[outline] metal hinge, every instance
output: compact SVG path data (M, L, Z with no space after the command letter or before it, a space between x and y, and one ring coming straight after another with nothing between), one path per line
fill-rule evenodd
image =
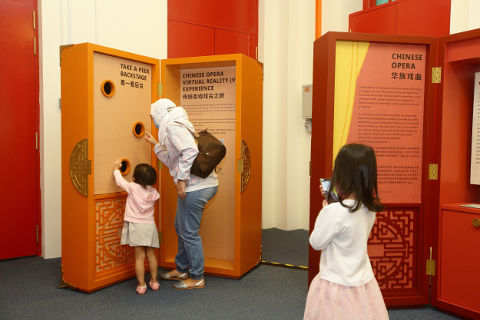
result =
M437 83L441 83L441 76L442 68L440 67L432 67L432 83L439 84Z
M430 258L426 260L426 275L431 276L435 276L435 260L432 259L432 247L430 247Z
M160 82L159 81L157 88L157 90L158 98L162 98L163 96L163 84Z
M35 150L38 150L38 132L35 132Z
M245 168L244 165L244 159L242 158L238 159L237 160L237 172L239 173L243 173Z
M431 180L438 180L438 164L429 164L428 167L428 179Z
M86 161L85 159L85 171L87 175L90 175L92 172L91 167L92 167L91 163L92 164L91 160L87 159Z
M36 57L37 53L37 45L36 36L34 36L33 39L33 44L34 54Z
M36 244L38 244L39 240L39 227L40 226L36 225Z
M33 30L36 30L36 11L34 11L32 12L33 18Z

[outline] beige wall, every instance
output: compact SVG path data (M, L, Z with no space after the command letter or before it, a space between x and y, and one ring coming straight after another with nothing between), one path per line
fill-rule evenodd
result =
M263 228L274 227L287 230L298 229L308 229L309 205L309 181L310 135L305 128L302 116L302 85L312 83L313 47L315 31L315 0L259 0L259 60L264 62L263 171Z

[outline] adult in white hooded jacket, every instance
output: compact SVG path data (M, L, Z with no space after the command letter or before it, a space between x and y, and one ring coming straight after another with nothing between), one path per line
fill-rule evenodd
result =
M177 188L177 208L175 220L175 228L178 238L178 251L175 259L176 269L160 276L167 280L179 280L180 282L173 286L177 289L196 289L203 288L205 284L204 277L204 259L202 242L199 233L201 218L205 205L216 193L218 189L218 180L214 171L205 180L190 173L191 167L198 153L198 149L194 138L191 132L195 131L193 125L188 119L187 112L181 107L177 107L170 99L160 99L151 105L151 116L158 130L158 141L149 133L145 134L145 139L154 145L154 151L157 156L168 168Z

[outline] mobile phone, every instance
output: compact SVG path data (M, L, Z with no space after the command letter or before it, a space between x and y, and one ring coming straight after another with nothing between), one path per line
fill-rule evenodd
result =
M335 189L334 187L330 195L330 198L328 198L328 193L330 186L331 182L330 179L326 178L321 178L320 181L327 197L326 200L330 203L340 201L338 200L338 196L336 193Z

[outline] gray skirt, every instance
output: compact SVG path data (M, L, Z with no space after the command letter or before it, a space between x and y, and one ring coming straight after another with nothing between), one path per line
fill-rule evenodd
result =
M150 247L159 248L159 240L157 228L155 223L136 223L125 221L124 220L124 224L121 237L121 245L138 246L143 246Z

